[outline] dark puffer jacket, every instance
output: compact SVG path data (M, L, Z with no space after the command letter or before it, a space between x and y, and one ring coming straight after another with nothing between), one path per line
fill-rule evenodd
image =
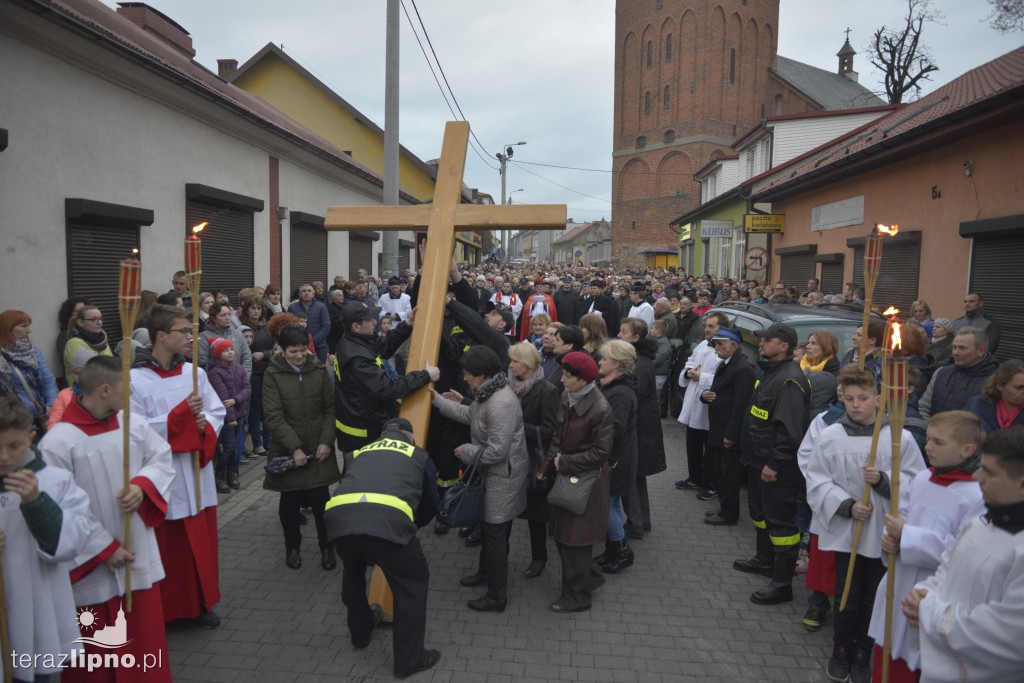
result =
M334 448L334 394L331 380L326 367L314 355L307 355L305 362L298 372L287 362L281 353L272 358L265 374L263 399L265 423L273 436L268 458L285 455L290 456L300 447L307 456L308 464L278 475L266 475L263 488L276 491L304 490L329 485L341 479ZM331 445L331 452L323 462L317 462L315 458L317 447L322 444Z
M207 371L210 382L222 402L232 399L236 400L235 404L226 408L225 424L228 424L248 415L248 404L251 394L251 386L244 369L236 363L228 365L221 364L215 357L211 356Z
M998 361L989 352L974 364L962 367L955 365L943 367L937 370L919 403L920 410L923 417L927 418L942 412L964 409L970 399L979 394L986 381L998 367Z
M660 416L660 405L656 385L654 362L657 352L657 346L653 339L648 337L634 344L637 354L636 367L633 373L637 381L638 410L637 419L637 435L638 457L636 472L637 477L654 475L667 469L662 427Z

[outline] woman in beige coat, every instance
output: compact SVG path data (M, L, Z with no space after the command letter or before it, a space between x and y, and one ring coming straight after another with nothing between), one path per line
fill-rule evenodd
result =
M528 460L520 401L509 386L499 358L493 350L482 346L473 346L460 359L465 380L473 393L473 402L468 405L461 403L463 397L455 391L445 392L444 396L434 395L434 404L443 415L470 426L471 443L458 446L454 453L466 468L476 462L484 479L485 495L482 540L478 572L461 580L462 585L470 587L487 583L487 593L480 598L468 601L468 606L475 611L504 611L507 602L508 548L512 522L526 507L526 480Z

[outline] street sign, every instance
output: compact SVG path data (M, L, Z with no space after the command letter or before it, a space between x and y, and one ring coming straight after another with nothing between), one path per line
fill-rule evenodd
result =
M579 249L578 248L575 252L575 256L578 257L582 256L583 252Z
M753 271L761 271L766 269L769 264L769 256L766 250L760 247L754 247L747 250L745 254L745 264L747 269Z
M745 214L744 219L744 229L745 233L784 233L785 227L785 214Z

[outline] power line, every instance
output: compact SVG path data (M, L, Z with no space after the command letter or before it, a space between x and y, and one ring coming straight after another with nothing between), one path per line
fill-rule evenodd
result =
M517 163L538 166L570 170L607 173L612 173L612 169L596 169L548 164L537 162L530 162L519 160L513 160Z
M594 199L611 204L610 200L585 193L560 184L550 179L533 172L526 168L520 168L524 171L558 187L582 196Z
M410 0L414 8L421 29L434 58L433 64L427 54L415 25L410 16L403 0L400 0L410 26L416 38L424 57L453 117L463 121L467 120L457 100L439 61L424 23L414 0ZM492 165L485 147L479 140L472 128L470 130L471 135L470 146L484 164L493 170L497 170L497 166ZM438 79L433 67L435 62L456 109L453 109L444 88ZM458 109L458 115L454 110Z

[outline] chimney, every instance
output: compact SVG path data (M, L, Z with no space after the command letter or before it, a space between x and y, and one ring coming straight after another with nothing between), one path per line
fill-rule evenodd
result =
M192 41L188 32L181 26L159 11L141 2L119 2L117 13L138 26L144 31L177 51L190 60L195 56L196 52L192 46Z
M218 73L219 77L226 81L231 81L238 70L238 61L234 59L218 59Z
M847 38L843 46L837 54L839 58L838 69L838 74L846 77L855 83L858 82L858 73L853 70L853 59L856 52L852 47L849 41L848 36L850 31L847 29Z

